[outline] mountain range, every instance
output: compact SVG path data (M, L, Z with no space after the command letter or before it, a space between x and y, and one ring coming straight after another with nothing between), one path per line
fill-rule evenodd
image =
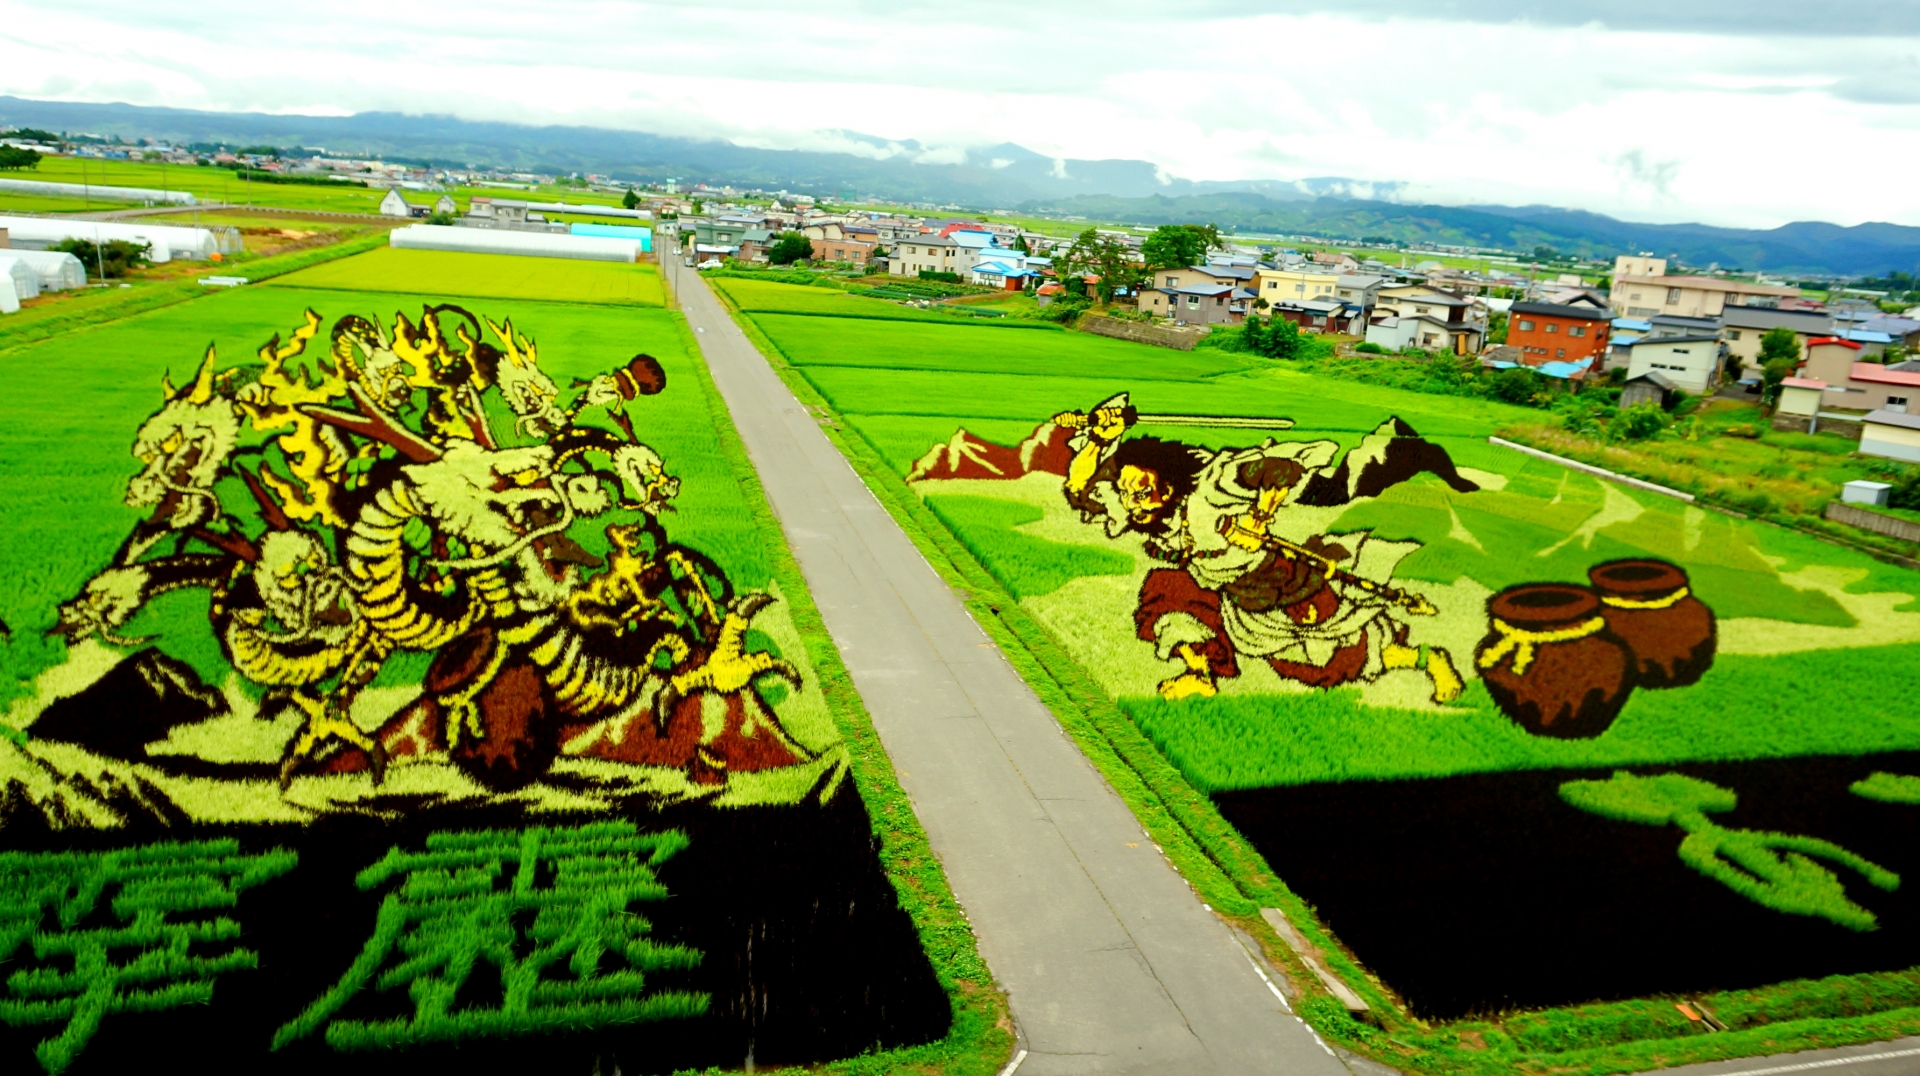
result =
M1684 262L1787 274L1861 276L1920 266L1920 228L1884 223L1843 226L1801 221L1766 230L1626 222L1600 214L1545 206L1446 206L1410 203L1405 184L1324 177L1295 180L1199 181L1173 177L1151 161L1058 159L1009 143L958 152L847 131L822 132L825 142L848 146L845 152L763 149L726 142L579 126L533 126L381 111L334 117L200 111L127 105L44 101L0 96L0 128L15 126L171 141L305 147L451 166L565 173L600 173L639 183L664 180L803 192L846 200L871 194L888 200L1067 216L1148 225L1191 222L1216 224L1224 231L1398 240L1529 251L1544 244L1564 253L1603 258L1641 251L1678 256Z

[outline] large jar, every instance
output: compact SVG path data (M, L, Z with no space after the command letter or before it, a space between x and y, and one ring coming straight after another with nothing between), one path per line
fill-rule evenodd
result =
M1489 693L1504 714L1532 734L1566 738L1593 737L1606 730L1618 714L1632 688L1631 655L1607 627L1598 596L1584 587L1553 583L1532 583L1511 587L1488 598L1490 630L1475 652L1475 662Z
M1649 558L1611 561L1591 568L1588 574L1610 631L1627 645L1634 658L1635 685L1654 689L1695 684L1712 664L1716 647L1715 617L1711 610L1691 593L1688 577L1681 568L1667 562Z

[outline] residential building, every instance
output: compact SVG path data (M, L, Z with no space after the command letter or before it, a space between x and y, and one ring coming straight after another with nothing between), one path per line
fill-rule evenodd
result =
M1245 310L1244 295L1249 294L1231 284L1197 282L1183 287L1143 287L1137 299L1139 309L1154 316L1173 318L1178 324L1211 325L1236 323L1243 319Z
M1312 253L1311 261L1316 267L1327 268L1341 274L1353 274L1359 269L1359 263L1351 256L1342 252L1325 250L1319 250Z
M777 234L767 229L750 229L742 233L738 248L738 252L735 256L737 260L745 262L763 262L768 260L768 252Z
M1659 373L1651 371L1630 379L1623 384L1618 406L1622 410L1635 406L1650 404L1664 408L1670 405L1676 390L1675 385Z
M1271 303L1283 300L1299 301L1337 297L1341 273L1331 268L1317 268L1306 262L1302 261L1284 267L1274 268L1261 267L1256 270L1254 291L1259 297Z
M1920 414L1887 411L1883 410L1871 413L1863 418L1859 452L1865 454L1920 463Z
M947 237L956 244L956 271L964 275L982 261L1005 254L1018 254L1009 248L999 246L999 237L993 233L975 229L955 229Z
M1800 369L1801 376L1826 382L1825 406L1860 411L1920 412L1920 372L1899 370L1873 362L1860 361L1863 345L1838 337L1822 337L1808 341L1806 361Z
M379 213L384 216L424 218L436 213L451 215L457 212L457 205L451 197L442 194L430 205L411 203L404 199L398 188L389 188L379 204Z
M1702 335L1658 338L1644 338L1632 345L1627 375L1629 379L1651 372L1657 372L1679 389L1697 395L1707 395L1719 385L1721 364L1721 345L1717 335Z
M1011 252L1014 257L1007 259L993 259L980 261L969 270L968 277L973 284L1013 291L1022 290L1028 281L1039 276L1038 271L1022 265L1017 252Z
M951 238L928 234L905 238L895 246L889 258L889 274L915 277L922 271L945 272L959 272L960 245Z
M1666 275L1668 263L1667 259L1653 257L1649 255L1631 256L1616 256L1612 275L1616 278L1623 276L1648 277L1661 277Z
M1363 311L1372 312L1377 302L1379 292L1387 279L1383 276L1359 273L1340 273L1336 279L1335 296L1343 302L1360 307Z
M1775 308L1784 300L1799 298L1799 289L1787 286L1765 285L1721 278L1693 276L1651 276L1615 275L1609 301L1615 314L1646 319L1662 314L1696 317L1715 317L1734 307Z
M1251 289L1252 271L1245 267L1238 267L1222 264L1210 264L1201 266L1172 267L1157 269L1150 274L1149 284L1156 288L1173 289L1201 284Z
M1424 284L1397 284L1380 288L1371 316L1373 323L1389 316L1400 319L1430 317L1448 326L1447 339L1438 346L1462 355L1477 354L1482 350L1487 329L1486 308L1482 300L1470 299ZM1425 330L1417 330L1416 335L1422 337L1427 335ZM1418 347L1429 348L1426 343L1417 343Z
M871 259L874 248L874 244L844 239L814 239L811 243L811 256L814 261L850 263L856 265L864 265Z
M1368 327L1366 313L1362 308L1335 300L1308 300L1303 302L1284 300L1270 304L1268 313L1272 317L1280 317L1294 322L1304 329L1316 332L1364 335Z
M1606 355L1611 326L1610 312L1596 309L1587 304L1569 305L1527 302L1514 302L1510 308L1506 343L1520 350L1523 364L1533 366L1552 361L1566 361L1578 364L1590 359L1601 359Z
M1442 318L1430 314L1382 315L1377 312L1366 327L1365 338L1367 343L1375 344L1391 351L1400 351L1410 347L1431 351L1457 350L1455 326Z
M1726 342L1728 352L1740 360L1743 379L1759 378L1762 374L1759 363L1761 339L1769 329L1787 327L1795 333L1804 359L1807 341L1814 338L1833 335L1833 320L1825 312L1728 307L1720 315L1722 339Z
M1720 318L1698 318L1661 314L1647 319L1648 331L1644 334L1655 338L1688 335L1720 334L1722 327Z

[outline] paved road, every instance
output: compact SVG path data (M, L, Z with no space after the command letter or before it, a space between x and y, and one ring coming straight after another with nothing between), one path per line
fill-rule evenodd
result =
M1282 1006L1226 926L1206 909L1155 849L1131 813L1055 721L693 273L668 263L692 327L822 613L998 980L1008 992L1025 1054L1018 1076L1063 1076L1097 1073L1345 1076L1349 1070Z
M1920 1071L1920 1037L1863 1045L1662 1069L1642 1076L1912 1076Z

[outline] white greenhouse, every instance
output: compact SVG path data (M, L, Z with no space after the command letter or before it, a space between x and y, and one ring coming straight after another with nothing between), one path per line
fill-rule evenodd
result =
M7 178L0 178L0 191L56 197L102 201L128 202L138 204L172 204L191 206L197 203L193 194L182 191L65 183Z
M18 296L12 278L0 276L0 314L9 314L17 312L20 308Z
M10 279L17 300L37 298L40 292L39 277L35 269L19 259L8 257L6 250L0 250L0 276Z
M69 253L8 248L0 250L0 263L16 263L24 266L37 277L36 295L39 291L56 291L82 287L87 283L86 269L78 258Z
M38 217L0 216L0 228L8 231L12 246L41 250L70 239L104 242L119 240L151 245L150 258L157 264L175 257L202 259L216 252L229 253L239 250L237 235L233 229L220 229L219 233L211 229L154 224L142 221L116 222Z
M450 226L414 225L393 230L390 234L390 247L402 249L431 250L622 262L636 262L642 245L634 239L577 236L563 233L527 232Z

